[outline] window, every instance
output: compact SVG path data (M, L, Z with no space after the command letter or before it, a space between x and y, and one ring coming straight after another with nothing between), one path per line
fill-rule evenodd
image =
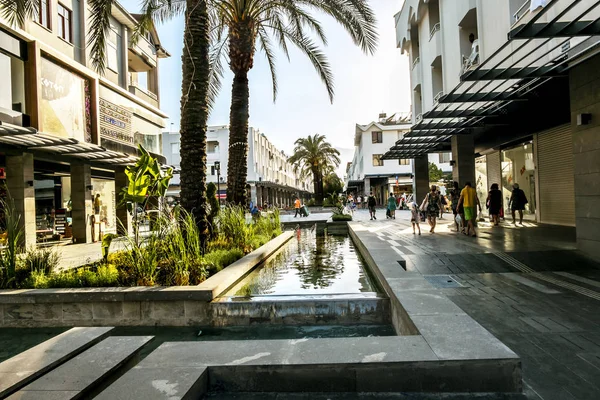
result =
M410 165L410 159L399 159L399 165Z
M117 22L111 19L110 22L110 28L107 33L106 42L106 51L107 67L114 72L119 73L118 56L118 41L122 40L118 32Z
M376 131L372 132L372 143L382 143L382 132L380 131Z
M216 175L216 170L214 165L212 166L211 167L211 174L212 176Z
M373 166L383 166L383 163L382 154L373 154Z
M171 153L174 154L179 154L180 152L180 143L171 143Z
M50 3L50 0L38 0L38 12L35 18L36 22L50 30L51 28Z
M72 42L72 12L68 9L63 6L59 3L57 8L58 12L58 36L70 43Z
M449 163L451 159L451 153L445 152L447 153L440 153L439 156L439 163Z

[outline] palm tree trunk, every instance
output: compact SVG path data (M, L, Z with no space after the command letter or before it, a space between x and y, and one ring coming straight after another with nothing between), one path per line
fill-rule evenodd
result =
M247 170L249 103L249 93L248 72L253 66L254 47L256 34L251 20L244 20L230 27L229 36L229 50L230 68L234 74L230 115L229 153L227 183L227 199L231 204L246 205L246 190Z
M180 128L181 138L180 152L181 158L181 205L194 216L199 229L201 241L204 247L208 236L206 186L206 128L208 116L207 97L208 93L209 53L208 17L206 0L187 0L186 9L186 23L184 35L184 46L182 58L182 73L181 124Z
M247 71L238 71L234 77L232 87L232 96L230 114L229 153L227 183L227 201L234 204L242 205L246 204L247 155L248 149L249 92L249 84L247 75Z

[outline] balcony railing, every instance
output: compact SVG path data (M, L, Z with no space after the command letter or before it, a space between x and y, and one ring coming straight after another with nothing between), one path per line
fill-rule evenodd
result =
M430 33L430 37L429 40L430 42L434 36L436 32L441 30L441 23L437 22L433 27Z
M416 57L413 62L412 65L413 70L417 64L418 66L419 61L420 63L420 58L418 57Z
M531 4L531 0L526 0L520 8L513 14L513 18L512 23L513 25L517 23L529 10Z
M442 91L438 92L434 97L434 103L438 103L440 99L444 94L444 92Z

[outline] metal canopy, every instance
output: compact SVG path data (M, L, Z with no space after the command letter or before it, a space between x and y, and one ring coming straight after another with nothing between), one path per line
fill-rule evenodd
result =
M62 156L67 156L108 165L128 165L133 164L137 161L138 157L127 154L114 151L108 150L101 146L90 143L80 142L72 138L65 138L49 134L41 133L33 128L25 128L0 122L0 143L2 143L28 150L38 150L52 154Z
M445 140L452 135L472 134L474 130L506 124L507 107L514 102L535 100L535 90L553 79L563 79L574 63L572 62L600 45L600 0L596 0L590 4L581 0L551 0L543 9L524 15L510 30L507 41L481 63L464 72L461 76L461 82L450 92L439 97L431 110L417 117L418 121L404 137L409 138L427 138L422 143L429 142L431 147L395 149L398 144L385 154L384 158L407 158L438 149L440 136Z

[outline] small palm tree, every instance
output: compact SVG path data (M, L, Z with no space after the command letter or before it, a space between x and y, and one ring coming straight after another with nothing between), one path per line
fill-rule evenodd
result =
M325 135L316 134L305 138L300 138L295 143L294 154L290 157L288 161L293 164L296 170L300 175L300 179L305 179L312 175L316 204L322 204L323 198L323 177L332 172L340 164L339 151L331 146L331 144L325 141Z
M206 178L206 127L210 104L217 90L211 87L209 59L210 40L207 2L212 0L142 0L142 16L132 36L133 43L142 35L150 30L154 22L161 22L178 14L185 14L184 47L182 58L183 75L181 105L181 202L183 207L194 215L204 244L207 235ZM87 0L91 13L91 18L88 36L91 47L91 65L102 75L106 67L106 39L110 25L110 17L114 0ZM0 0L0 15L7 19L13 25L22 27L27 19L33 18L38 12L39 0Z
M325 55L316 43L307 36L307 30L314 32L320 41L326 45L327 41L321 24L309 13L309 9L323 12L331 17L347 31L355 43L366 53L374 53L377 41L376 19L366 0L208 0L210 4L211 25L215 27L212 39L211 59L217 81L223 74L222 59L228 60L230 69L234 73L230 114L230 142L227 181L227 201L239 204L245 203L248 139L249 101L249 90L248 73L253 66L255 52L257 44L265 54L271 71L274 102L277 95L277 78L275 70L274 43L280 47L289 60L288 46L292 44L301 50L310 60L326 87L330 100L333 101L334 89L332 73Z

